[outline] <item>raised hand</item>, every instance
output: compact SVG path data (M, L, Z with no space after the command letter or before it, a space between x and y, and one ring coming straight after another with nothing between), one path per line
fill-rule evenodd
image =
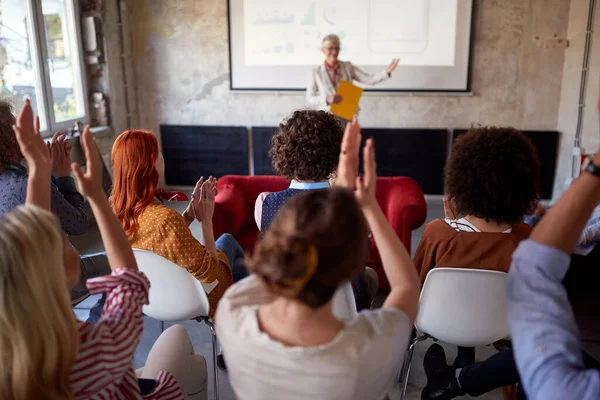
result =
M50 172L52 161L49 149L40 135L40 129L39 116L34 119L32 107L28 98L25 103L19 115L13 128L22 153L26 160L30 171L37 170Z
M53 162L52 167L52 174L57 177L69 176L71 172L71 157L70 159L71 145L64 135L59 132L56 132L53 137L49 145Z
M360 145L362 136L360 130L360 125L355 117L352 121L347 124L342 142L337 171L337 177L335 183L336 186L344 187L353 191L356 180L358 174L359 154Z
M78 163L72 163L71 167L77 181L80 192L89 199L97 198L99 196L105 197L102 186L103 168L102 162L97 148L88 126L86 126L81 136L80 141L81 145L83 148L86 160L86 170L83 174L81 167Z
M394 58L386 70L387 74L391 76L392 72L397 68L399 62L399 58Z
M364 207L377 204L375 195L376 191L376 172L375 149L373 138L369 138L366 142L363 151L363 165L364 173L363 177L356 176L356 187L357 189L355 193L359 204Z
M29 170L26 198L26 204L36 206L50 211L51 202L50 195L50 170L52 165L52 161L49 149L40 135L39 117L34 119L30 101L27 99L13 127L21 152L27 161Z

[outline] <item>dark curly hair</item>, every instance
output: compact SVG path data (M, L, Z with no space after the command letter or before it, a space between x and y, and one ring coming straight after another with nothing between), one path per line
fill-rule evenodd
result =
M19 146L14 132L12 127L16 121L13 112L13 108L11 102L4 99L0 99L0 172L4 170L5 167L8 163L16 161L17 158L22 158Z
M539 197L541 183L540 178L540 163L537 152L530 139L516 129L508 127L477 127L471 129L465 134L457 138L445 168L445 191L458 216L470 215L490 221L512 224L522 222L526 213L530 212Z
M272 164L276 173L289 179L295 179L303 181L324 181L330 178L337 168L343 132L342 125L336 117L326 111L308 110L300 110L294 112L284 123L280 124L279 129L271 139L271 149L269 153L272 159Z

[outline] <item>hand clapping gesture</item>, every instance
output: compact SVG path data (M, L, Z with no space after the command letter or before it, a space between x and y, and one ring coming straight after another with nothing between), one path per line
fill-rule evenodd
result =
M64 135L59 132L56 132L53 137L51 142L47 145L49 146L53 162L52 167L52 174L56 177L62 177L69 176L71 172L71 157L70 159L71 145Z
M218 193L217 184L217 179L211 176L207 181L203 181L203 177L198 181L192 194L191 211L196 219L200 222L207 222L211 223L215 205L215 198Z

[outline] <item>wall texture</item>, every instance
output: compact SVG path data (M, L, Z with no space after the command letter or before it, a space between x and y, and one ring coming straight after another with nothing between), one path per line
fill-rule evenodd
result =
M558 118L565 57L565 48L544 48L544 40L567 37L571 0L474 0L474 31L471 69L472 97L458 96L423 96L371 95L363 97L361 104L361 124L372 127L467 127L473 124L511 125L523 129L556 129ZM229 88L227 0L128 0L131 17L132 53L139 126L153 131L159 136L159 124L275 125L294 110L305 106L303 94L248 94L232 93ZM587 13L587 0L573 0L573 4L582 2ZM566 84L578 87L578 82Z
M566 36L570 0L475 0L475 33L472 64L472 97L432 96L365 96L361 105L362 123L367 126L436 127L464 127L474 123L505 125L509 124L522 128L552 129L556 127L563 65L564 49L543 49L542 40ZM132 0L133 63L136 72L140 122L143 127L157 131L159 123L204 124L276 124L293 110L304 106L304 95L250 94L230 93L229 86L227 0Z
M578 112L580 87L585 40L587 25L589 0L571 0L568 34L570 45L565 54L561 92L561 99L558 116L557 128L563 133L554 195L555 199L562 193L572 172L572 158ZM596 151L600 145L600 128L598 122L598 112L596 107L599 93L598 81L600 74L600 2L598 2L593 25L592 43L589 61L588 82L584 97L583 110L582 138L581 145L588 154Z

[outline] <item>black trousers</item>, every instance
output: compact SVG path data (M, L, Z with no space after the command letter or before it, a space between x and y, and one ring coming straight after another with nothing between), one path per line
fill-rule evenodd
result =
M510 349L495 354L491 357L484 361L470 365L461 369L459 377L459 382L462 388L471 396L475 397L504 386L518 385L517 400L527 399L520 384L520 380L512 349ZM584 364L586 368L592 368L600 370L600 363L595 359L583 352Z

